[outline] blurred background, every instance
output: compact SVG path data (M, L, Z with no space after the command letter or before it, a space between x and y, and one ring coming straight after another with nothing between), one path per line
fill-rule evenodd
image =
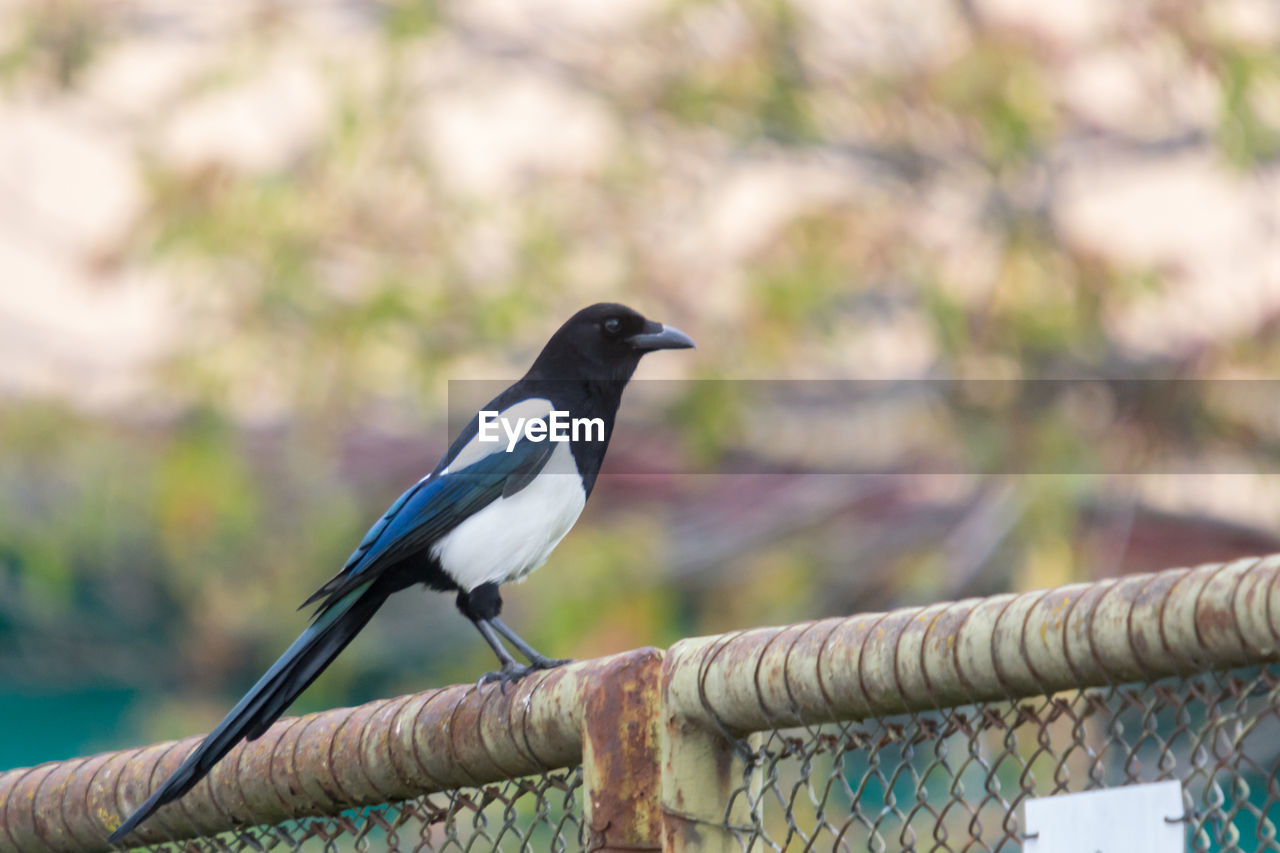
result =
M450 380L514 380L560 321L590 301L619 300L690 332L701 349L646 359L633 389L592 504L545 569L506 593L508 622L546 653L584 658L705 633L1096 578L1280 550L1280 397L1267 380L1280 370L1280 12L1275 0L1036 3L1029 0L621 0L234 2L11 0L0 4L0 720L0 769L194 733L212 725L306 623L292 608L335 572L372 520L444 451ZM293 708L297 713L470 679L491 667L491 654L445 595L403 592ZM951 385L831 413L821 391L836 380L927 380L1037 380ZM1182 395L1123 393L1104 381L1041 384L1044 379L1185 379ZM854 448L862 455L832 467L822 457ZM762 405L794 417L753 422Z

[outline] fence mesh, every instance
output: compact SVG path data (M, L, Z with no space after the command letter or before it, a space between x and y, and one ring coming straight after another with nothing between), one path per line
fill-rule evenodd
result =
M348 851L442 851L577 851L583 849L586 841L580 796L583 779L580 767L474 788L465 788L367 808L350 810L335 817L313 818L145 848L160 853L207 851L214 853L243 853L247 851L296 850L311 853L344 853Z
M1185 812L1166 819L1186 822L1190 850L1238 853L1280 850L1275 831L1280 814L1280 668L1264 667L1101 689L1089 689L1016 702L988 703L809 729L774 731L738 742L748 768L725 810L739 805L734 833L744 850L953 851L1016 851L1024 849L1021 806L1027 798L1172 779L1182 782ZM748 807L749 823L742 824L740 797Z

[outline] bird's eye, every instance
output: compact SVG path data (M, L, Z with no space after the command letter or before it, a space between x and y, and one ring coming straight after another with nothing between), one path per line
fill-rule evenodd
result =
M617 318L608 318L603 323L603 328L608 335L617 335L621 329L621 320Z

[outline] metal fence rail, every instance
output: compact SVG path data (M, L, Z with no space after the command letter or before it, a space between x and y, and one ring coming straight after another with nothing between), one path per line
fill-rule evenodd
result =
M1280 851L1280 665L1280 573L1280 555L1262 559L681 641L664 653L650 649L573 665L527 678L513 689L453 687L278 722L262 739L236 749L191 793L144 825L136 843L182 842L166 849L639 850L1022 850L1020 805L1028 797L1164 778L1182 781L1188 834L1196 850ZM0 773L0 848L27 852L105 850L105 836L195 746L196 738Z

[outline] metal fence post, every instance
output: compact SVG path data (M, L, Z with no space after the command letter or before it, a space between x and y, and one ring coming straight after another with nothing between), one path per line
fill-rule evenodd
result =
M584 699L582 760L587 851L661 850L661 813L659 807L659 725L663 652L648 648L612 658L588 687Z
M752 798L757 796L760 787L759 772L751 774L729 731L714 723L714 718L691 710L703 711L709 709L703 693L702 664L705 646L723 640L723 636L680 641L669 649L663 669L661 763L661 799L664 851L704 851L708 853L740 853L746 848L732 828L751 826Z

